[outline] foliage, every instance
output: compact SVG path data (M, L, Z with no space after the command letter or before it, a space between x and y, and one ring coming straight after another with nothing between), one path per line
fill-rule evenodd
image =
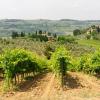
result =
M95 73L100 74L100 49L96 51L95 52L95 53L91 55L90 62L90 67L91 67L93 71L91 72Z
M25 37L25 32L17 33L19 32L13 31L11 36L13 40L14 39L18 37Z
M79 29L75 29L73 32L73 35L76 36L81 34L81 31Z
M52 53L51 60L51 68L56 75L58 77L60 77L58 78L62 81L60 81L63 86L63 79L66 73L67 69L67 67L68 67L70 63L70 59L69 52L62 46L58 48L57 48L53 54Z
M91 35L90 34L86 34L85 37L86 39L90 39L91 37Z
M100 51L96 51L94 54L94 51L95 49L91 47L90 46L96 47L99 48L99 40L77 40L80 44L82 43L85 45L83 46L78 44L72 43L62 43L58 41L54 42L47 42L33 41L29 38L16 38L16 40L14 39L0 40L0 50L2 54L0 56L0 66L1 70L3 68L5 72L5 79L6 87L11 85L11 82L13 85L14 80L17 75L29 74L32 73L35 75L48 68L49 69L51 69L61 81L59 82L63 83L64 76L67 70L74 71L82 71L89 74L99 74L100 72ZM67 48L72 51L71 52L72 56L70 56L68 51L64 48ZM8 48L11 50L6 50L4 53L3 50L4 48ZM15 48L24 48L22 49L13 49ZM48 58L49 58L49 64L48 62L46 58ZM6 46L6 42L9 42L8 46L7 44ZM91 54L85 54L87 53L93 53ZM64 44L64 46L60 46L63 44ZM32 52L36 52L37 53L32 53ZM42 57L38 56L41 55L42 55ZM38 53L39 55L35 54ZM54 49L57 48L56 50ZM46 57L45 59L44 56ZM87 45L91 45L89 46ZM28 50L30 51L27 51ZM82 55L84 56L81 56Z
M35 34L33 34L29 37L33 38L33 40L39 41L43 42L41 41L46 41L44 42L48 41L48 37L40 34L39 35Z
M46 65L46 63L44 59L39 58L39 56L35 53L30 52L23 49L12 49L14 50L9 51L11 50L6 50L4 54L3 53L2 63L1 61L2 65L2 66L5 72L5 82L7 87L10 87L10 85L12 81L13 78L16 77L16 74L20 74L32 72L34 73L35 72L40 72L43 66L44 68Z
M75 43L75 39L76 40L73 36L59 36L57 40L61 42L62 43Z
M55 50L55 48L50 44L46 44L45 47L44 54L48 60L49 59L50 59L52 54Z
M77 66L77 71L82 71L86 73L90 73L89 60L88 62L89 55L84 55L80 57L79 62Z
M79 71L83 71L84 73L93 74L99 74L100 72L100 50L96 51L92 54L90 54L84 55L79 58L74 59L72 63L73 65L72 69L70 70ZM75 61L76 61L76 62L75 63Z
M68 66L68 71L70 71L74 72L79 70L79 68L77 68L79 61L79 57L69 57L71 58L70 61L70 66Z
M81 38L90 39L98 40L99 39L98 36L100 33L100 27L95 25L91 25L90 27L84 29L78 30L80 29L77 29L73 31L73 35L75 36L79 35L77 36L81 36Z
M20 35L21 37L25 37L25 32L21 32Z
M18 37L18 32L13 31L11 36L13 39L17 37Z

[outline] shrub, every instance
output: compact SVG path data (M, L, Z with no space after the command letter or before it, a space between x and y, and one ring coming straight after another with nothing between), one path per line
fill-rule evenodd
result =
M51 59L50 58L55 49L51 44L46 44L48 45L45 45L44 55L45 55L47 59Z
M98 51L95 51L95 53L91 55L90 62L90 67L92 68L92 72L95 74L100 74L100 50L96 50Z
M65 42L71 43L75 43L75 39L76 40L73 36L59 36L58 38L58 42L59 41L62 43L67 43Z
M73 35L76 36L81 34L81 31L79 29L75 29L73 32Z
M60 82L63 86L63 80L67 70L67 66L68 67L70 63L70 59L69 52L62 46L58 48L57 48L53 54L52 53L51 60L51 68L56 75L60 80Z
M81 56L76 62L77 62L76 65L75 64L75 63L72 64L74 65L72 66L77 66L75 67L76 71L83 71L84 73L93 74L99 74L100 72L100 51L96 51L92 54L86 55Z
M12 81L15 76L16 78L16 74L23 74L29 72L27 73L34 72L40 72L42 68L43 65L45 68L46 64L45 61L42 59L35 53L30 52L23 49L16 49L12 50L6 50L4 54L3 53L2 63L3 64L1 64L4 70L5 74L5 81L6 85L4 86L9 87L10 87L10 84L14 82Z

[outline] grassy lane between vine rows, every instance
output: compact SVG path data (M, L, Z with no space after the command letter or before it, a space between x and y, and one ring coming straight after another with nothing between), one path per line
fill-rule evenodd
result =
M99 49L100 47L100 41L98 40L78 40L77 42L82 45L91 46L97 49Z

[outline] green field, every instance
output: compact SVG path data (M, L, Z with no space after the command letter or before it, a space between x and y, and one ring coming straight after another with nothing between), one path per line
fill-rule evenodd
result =
M91 46L96 48L96 49L100 48L100 40L78 40L77 42L82 45Z

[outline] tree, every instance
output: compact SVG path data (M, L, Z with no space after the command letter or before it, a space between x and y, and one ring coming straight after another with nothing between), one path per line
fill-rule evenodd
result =
M37 35L38 39L42 42L43 41L47 42L45 41L49 41L48 40L47 36L38 35L38 37Z
M38 31L36 29L36 35L38 35Z
M52 35L54 36L52 37L57 38L57 34L56 33Z
M14 31L13 31L11 36L12 36L13 39L19 36L18 32Z
M91 26L93 30L94 29L97 27L94 25Z
M48 36L51 36L51 34L52 33L48 32Z
M100 27L98 25L97 28L97 32L100 33Z
M81 31L78 29L77 29L73 31L73 35L76 36L81 34Z
M42 30L39 30L39 35L42 35Z
M29 38L31 35L31 33L28 33Z
M23 37L25 37L25 32L21 32L20 36Z

